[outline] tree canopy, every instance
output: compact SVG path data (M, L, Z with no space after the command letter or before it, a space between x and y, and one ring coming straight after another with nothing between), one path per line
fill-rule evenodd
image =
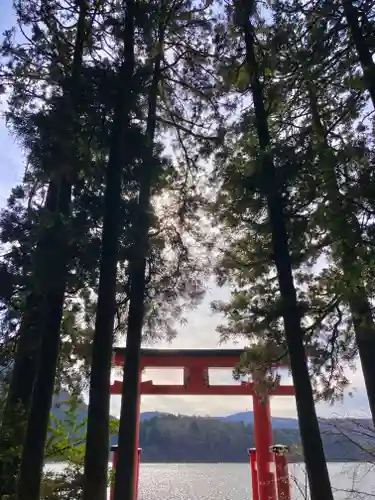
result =
M0 497L37 500L41 493L43 463L49 449L51 432L64 440L62 427L49 428L53 395L66 390L73 400L89 393L87 433L81 452L85 472L78 482L83 500L104 500L108 481L108 455L112 421L109 415L109 385L113 345L125 343L130 354L123 376L127 403L122 406L119 427L119 472L115 480L115 500L132 500L140 374L140 344L174 338L186 316L203 298L210 278L231 290L227 301L215 301L211 308L225 317L218 330L218 341L239 340L246 349L233 375L253 377L262 392L280 381L273 365L281 361L289 366L295 387L301 439L313 500L333 498L314 402L321 399L333 403L348 389L350 371L361 363L372 416L375 421L374 224L374 137L373 114L375 105L374 6L371 0L346 0L333 4L324 0L272 0L266 3L241 0L100 0L14 0L14 25L5 31L0 48L0 80L6 125L25 157L23 180L12 191L0 214L0 363L2 374L0 437Z

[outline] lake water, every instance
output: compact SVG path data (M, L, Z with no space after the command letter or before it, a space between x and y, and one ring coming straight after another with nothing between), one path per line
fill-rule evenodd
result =
M251 500L251 486L249 465L245 464L141 464L138 500ZM329 469L336 500L367 500L375 497L375 464L340 464L329 464ZM305 491L306 479L303 464L291 464L290 469L292 484L293 500L301 500L305 498ZM60 465L49 465L48 468L62 467Z

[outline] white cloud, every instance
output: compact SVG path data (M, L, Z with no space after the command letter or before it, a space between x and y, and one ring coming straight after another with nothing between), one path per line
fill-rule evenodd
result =
M201 306L194 311L188 314L188 323L180 328L178 337L171 343L161 342L156 346L161 348L166 347L198 349L203 348L218 348L219 336L216 329L223 319L218 315L211 312L210 306L211 300L224 300L228 295L228 290L220 289L211 283L209 291ZM252 410L252 398L230 396L224 397L214 396L176 397L168 396L162 397L144 396L142 403L142 411L158 410L173 413L205 415L225 415L241 411ZM17 146L6 130L4 125L0 125L0 147L3 153L0 165L0 206L4 206L11 189L21 179L23 172L23 163L22 156ZM364 385L362 372L359 368L356 373L349 375L352 381L351 390L355 393L353 398L346 397L343 405L332 406L320 404L316 407L320 416L368 416L369 410ZM279 398L272 398L271 404L273 416L296 416L295 401L290 397ZM120 406L119 398L115 397L112 402L112 411L114 415L118 415ZM244 344L228 343L225 347L239 347ZM160 375L168 379L171 373L165 372ZM230 373L225 376L226 380L230 380ZM162 383L168 381L163 379Z
M251 397L221 396L142 396L142 411L150 411L154 410L178 414L223 416L238 412L252 410L252 402ZM210 306L211 300L225 300L228 296L228 290L219 288L210 282L208 294L200 307L189 314L187 324L181 328L178 336L172 343L160 342L154 347L161 348L167 347L184 349L217 348L223 347L218 345L219 337L216 329L223 319L219 315L212 313ZM345 396L343 404L330 405L321 403L317 405L317 413L323 417L341 416L362 417L370 415L365 391L362 372L359 366L357 371L350 374L351 385L349 390L354 393L354 397ZM296 405L293 397L273 397L271 401L271 411L274 416L287 417L296 417ZM162 384L170 383L181 383L181 372L174 370L149 370L144 374L143 378ZM232 383L230 371L219 370L215 375L210 375L213 383ZM118 415L120 407L120 397L113 397L111 406L113 415ZM291 383L291 377L283 371L282 376L282 383L287 384ZM225 347L242 347L243 343L236 344L228 343Z
M174 397L170 396L160 397L145 396L142 402L142 411L155 410L185 414L216 415L224 415L239 411L252 410L251 398L243 397L221 397L217 396L205 397ZM202 305L188 316L188 324L180 329L179 337L171 344L161 343L156 347L195 348L217 348L219 339L216 329L222 319L219 315L213 314L210 309L210 301L224 299L229 295L227 290L218 288L211 283L209 292ZM24 165L21 152L7 131L4 122L0 122L0 148L2 152L0 167L0 207L4 205L12 187L21 179L23 173ZM316 407L321 416L345 415L356 416L367 416L369 412L367 398L365 392L362 372L359 368L358 371L350 376L354 393L354 398L346 397L343 405L332 406L320 404ZM296 416L294 397L278 397L271 400L272 414L278 416ZM2 32L11 26L14 21L11 0L5 0L0 21L0 28ZM112 397L112 411L114 415L119 413L120 397ZM165 382L171 378L171 373L163 371L159 376ZM230 381L230 374L225 375L221 374L220 379ZM235 344L227 344L229 348Z

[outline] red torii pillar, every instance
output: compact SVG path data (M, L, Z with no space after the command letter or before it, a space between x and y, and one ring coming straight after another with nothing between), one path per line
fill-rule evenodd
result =
M274 455L275 459L278 500L291 500L291 492L289 476L288 465L287 457L286 456L289 451L289 447L285 445L275 445L270 448L270 450Z
M250 458L251 479L252 489L252 500L259 500L259 485L258 478L257 467L256 448L249 448L248 450L248 454Z
M243 353L243 349L223 350L182 350L166 349L162 350L150 349L142 349L141 358L141 370L148 368L184 368L184 383L180 385L165 385L155 384L151 381L141 382L140 394L163 395L240 395L253 397L254 419L254 428L256 447L257 472L259 488L259 500L276 500L275 480L274 466L273 453L270 452L270 448L273 444L269 397L263 399L259 397L252 382L244 382L240 385L210 385L208 374L209 368L233 368L238 364ZM269 394L288 396L294 395L294 388L290 386L279 386L272 389ZM126 357L126 349L115 348L115 364L119 366L124 364ZM121 394L122 382L116 381L111 386L111 394ZM138 438L139 432L139 416L135 430ZM134 451L136 461L138 454L138 441L137 447ZM140 412L140 400L137 407ZM139 479L134 477L135 482Z
M143 449L139 448L137 450L137 454L136 458L137 462L136 473L134 480L134 484L135 500L137 500L138 494L139 471L140 467L140 458L142 450ZM111 446L111 452L113 452L112 467L113 470L117 470L116 469L118 454L118 445L115 445ZM115 487L111 486L110 491L110 500L114 500L114 488Z
M259 491L259 496L260 500L276 500L275 481L275 477L274 470L270 470L274 465L273 456L270 449L273 444L273 436L269 397L267 396L262 397L257 394L253 394L254 426L254 433L256 449L257 464Z

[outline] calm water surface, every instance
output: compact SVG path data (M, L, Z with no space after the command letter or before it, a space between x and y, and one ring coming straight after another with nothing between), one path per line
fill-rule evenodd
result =
M139 500L251 500L251 489L249 468L248 464L141 464ZM332 484L335 489L335 499L340 500L362 500L375 498L375 465L367 464L329 464ZM306 482L304 467L299 464L290 465L290 471L293 476L293 499L298 500L305 498L305 486Z
M138 500L251 500L250 470L248 464L141 464ZM336 500L364 500L375 499L375 465L369 464L328 464ZM303 464L294 464L289 467L293 483L292 488L293 500L301 500L306 498L305 493L306 478ZM47 466L54 469L62 466Z

